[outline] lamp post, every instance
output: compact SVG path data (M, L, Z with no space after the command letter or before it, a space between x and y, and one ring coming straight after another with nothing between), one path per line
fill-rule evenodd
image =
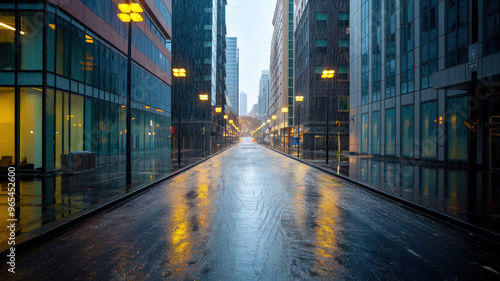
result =
M131 142L131 98L131 39L132 34L131 29L131 25L132 21L137 22L143 21L142 15L138 14L143 12L142 7L137 3L133 3L131 4L118 4L118 7L121 13L117 14L118 18L123 22L128 22L128 43L127 66L127 107L126 130L126 184L132 184L132 167Z
M178 147L178 167L180 170L181 164L181 129L180 131L181 123L181 106L180 97L178 100L178 127L177 131ZM177 78L181 78L186 77L186 70L183 68L174 68L172 69L173 73L173 76Z
M269 119L267 119L268 129L268 142L270 142L270 124L271 120Z
M326 121L326 165L328 165L329 156L328 153L329 153L328 148L329 140L328 142L329 136L329 91L327 94L327 98ZM333 70L324 70L322 73L322 74L321 78L326 79L332 79L334 76L335 71Z
M275 145L276 143L276 134L275 125L277 124L275 124L277 117L276 115L272 115L273 125L273 148L276 149Z
M217 107L215 108L216 116L217 116L216 119L217 123L216 121L216 128L220 127L218 125L219 114L222 112L222 107ZM215 138L216 142L215 144L216 146L216 153L218 149L218 137L217 128L216 130Z
M226 129L226 120L228 119L228 115L226 113L223 117L224 121L224 148L226 148L226 140L227 136Z
M204 136L206 135L206 130L204 126L205 126L205 120L203 120L202 134L203 136L203 147L202 154L204 158L205 156L205 149L206 141ZM209 97L208 98L208 94L199 94L199 97L200 101L208 101Z
M287 107L283 107L281 110L283 114L283 147L284 151L282 152L286 153L285 150L285 113L288 113L288 109Z
M297 124L298 122L297 131L298 141L297 154L297 158L300 158L299 154L300 146L300 114L299 110L296 109L297 117ZM301 102L304 100L304 96L297 96L296 95L295 100L297 103L297 107L299 107Z

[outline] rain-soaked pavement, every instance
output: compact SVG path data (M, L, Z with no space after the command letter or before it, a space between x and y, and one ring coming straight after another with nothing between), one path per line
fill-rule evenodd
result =
M353 280L500 280L500 248L498 244L425 217L355 186L338 180L327 174L244 140L241 144L187 171L129 202L94 218L19 257L15 275L2 270L0 279L29 280L158 280L170 278L176 280L292 280L296 279Z

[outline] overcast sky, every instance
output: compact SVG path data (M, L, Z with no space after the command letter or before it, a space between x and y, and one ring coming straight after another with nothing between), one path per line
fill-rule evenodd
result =
M269 70L269 65L271 40L273 30L272 21L276 4L276 0L228 0L226 12L227 37L237 37L239 52L239 90L244 92L248 95L247 108L247 113L251 110L253 105L258 102L259 86L259 81L261 76L262 70Z

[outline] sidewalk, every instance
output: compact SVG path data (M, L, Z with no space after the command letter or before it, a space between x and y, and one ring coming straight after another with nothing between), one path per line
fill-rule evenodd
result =
M325 165L325 152L311 153L300 151L300 159L319 167L328 169L335 173L349 178L366 185L432 210L476 226L500 235L500 172L488 171L477 171L477 185L469 188L468 183L468 169L448 168L441 165L427 163L429 162L415 163L407 160L391 159L386 159L369 155L351 155L342 152L340 165L336 157L336 151L330 151L329 165ZM286 154L296 158L297 154L296 148L286 149ZM315 155L316 159L303 159L304 155ZM283 153L283 146L276 150ZM273 146L266 146L272 150Z

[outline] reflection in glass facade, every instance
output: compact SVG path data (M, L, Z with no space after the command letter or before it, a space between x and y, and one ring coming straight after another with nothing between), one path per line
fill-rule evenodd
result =
M386 155L389 155L394 156L396 152L396 118L395 109L393 108L391 109L386 110L385 117L385 137L386 151Z
M437 146L437 102L429 102L421 104L421 139L421 145L422 157L427 158L436 158L437 154L436 150Z
M362 123L361 142L361 152L364 153L368 153L368 114L363 114L362 117Z
M402 153L401 153L403 157L413 157L414 155L413 151L414 141L414 108L413 104L408 106L401 107L401 139L402 145L401 143L402 150L401 148Z
M381 132L380 123L380 112L376 112L372 114L372 153L375 154L380 154L380 140L381 142L380 135L380 130Z
M448 99L448 115L447 119L448 135L448 160L464 161L468 159L467 155L468 149L468 132L467 127L463 125L467 118L467 99L466 95L461 97L453 98Z

